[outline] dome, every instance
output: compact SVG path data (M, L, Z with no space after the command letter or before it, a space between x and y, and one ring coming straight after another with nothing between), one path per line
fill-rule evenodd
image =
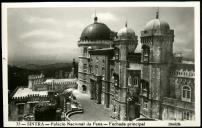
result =
M131 38L131 39L135 38L135 33L133 29L127 27L127 23L124 28L120 29L117 34L118 38L121 39L126 39Z
M144 31L149 31L160 32L164 32L162 33L166 32L165 33L169 30L170 30L170 27L168 23L159 19L159 8L157 8L156 17L157 18L150 21L147 23L145 28Z
M117 34L118 39L117 37L117 39L126 44L127 44L129 54L130 53L134 53L134 52L136 48L138 43L137 40L137 36L135 34L134 30L130 28L127 27L127 23L126 23L124 28L120 29Z
M83 41L87 40L88 41L103 40L110 40L110 35L111 31L106 25L102 23L98 23L97 21L97 17L95 17L94 22L94 23L87 26L83 31L81 35L80 40Z
M164 21L162 21L159 19L154 19L150 21L146 24L145 30L144 28L145 31L156 30L166 31L170 29L170 27L168 23Z

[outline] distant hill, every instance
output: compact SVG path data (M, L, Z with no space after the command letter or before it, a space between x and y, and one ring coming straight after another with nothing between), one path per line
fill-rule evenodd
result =
M193 61L194 63L194 58L183 58L183 60L188 61Z
M27 86L28 84L28 75L38 74L42 73L46 76L45 77L51 78L55 78L56 74L57 73L62 72L63 76L67 71L69 73L71 71L72 67L72 63L57 63L53 64L43 65L29 64L21 66L14 66L8 65L8 88L11 92L18 86Z
M52 69L58 69L67 67L72 66L72 63L57 63L53 64L43 65L29 64L21 66L17 66L20 68L32 70L41 70L54 68Z
M28 84L28 75L31 74L37 74L40 72L38 71L30 70L21 68L14 66L12 66L8 65L8 88L11 92L18 86L27 86Z

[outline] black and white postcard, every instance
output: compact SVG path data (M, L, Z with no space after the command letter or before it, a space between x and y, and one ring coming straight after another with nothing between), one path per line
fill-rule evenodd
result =
M200 28L200 2L43 2L39 3L31 2L26 3L2 3L2 32L3 94L3 109L4 114L3 118L4 126L31 127L98 127L125 127L168 126L172 127L181 126L200 126Z

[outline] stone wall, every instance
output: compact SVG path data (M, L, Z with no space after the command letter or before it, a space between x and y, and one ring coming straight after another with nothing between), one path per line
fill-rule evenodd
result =
M190 114L190 120L194 120L195 118L195 108L194 110L195 106L194 103L188 102L184 102L177 99L169 98L165 97L163 101L163 120L184 120L183 113L184 112L189 112Z

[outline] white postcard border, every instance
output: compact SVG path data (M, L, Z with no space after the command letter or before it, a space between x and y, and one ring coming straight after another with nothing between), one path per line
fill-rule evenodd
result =
M8 45L7 42L7 9L10 8L29 8L50 7L194 7L195 21L194 31L195 33L195 44L194 42L195 48L195 121L143 121L145 122L145 126L152 126L150 127L159 126L169 126L169 123L180 123L181 126L200 126L201 115L200 114L201 112L200 107L201 109L200 100L200 47L200 2L41 2L35 3L31 2L27 3L2 3L2 55L3 87L3 120L4 126L10 127L11 126L16 126L17 121L8 121L8 86L7 80L8 82L7 69L7 59L8 61L7 52ZM104 122L108 123L105 121L95 121L98 122ZM117 121L120 122L130 122L128 121ZM81 121L74 121L77 122L83 122ZM143 122L141 121L137 121L137 123L139 122ZM89 122L93 123L94 122L88 121ZM23 125L19 127L24 127ZM61 121L59 122L63 122L65 121ZM24 122L25 124L28 122ZM56 122L58 121L53 121ZM38 126L33 126L36 127Z

